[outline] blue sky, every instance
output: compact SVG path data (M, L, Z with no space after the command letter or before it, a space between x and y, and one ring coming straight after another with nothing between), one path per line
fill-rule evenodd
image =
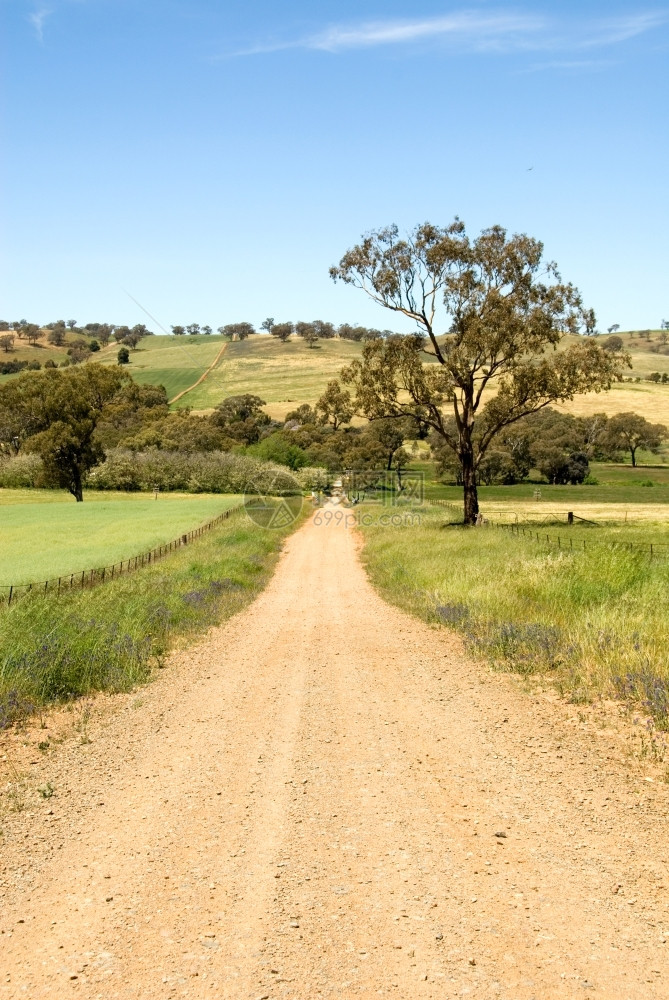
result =
M494 223L536 236L597 313L600 326L647 327L669 318L669 126L669 7L633 2L458 3L433 0L161 0L2 0L2 161L0 318L149 323L128 292L163 325L196 322L218 325L237 320L319 318L401 328L397 321L354 290L331 284L327 270L363 232L393 222L407 228L426 219L446 225L457 213L473 232Z

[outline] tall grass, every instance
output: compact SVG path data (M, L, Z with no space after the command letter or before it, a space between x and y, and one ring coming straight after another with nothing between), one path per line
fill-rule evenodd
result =
M588 701L598 696L621 697L635 701L661 728L669 728L669 617L666 604L669 582L669 558L650 560L647 555L623 548L614 529L603 528L589 534L587 551L560 549L492 528L472 529L445 525L443 512L422 510L420 524L399 528L372 526L363 529L366 543L363 557L373 581L388 598L420 616L460 631L471 651L488 659L498 669L551 675L561 692L573 701ZM635 530L637 541L643 532Z
M51 596L26 597L0 612L0 728L50 702L70 699L98 690L122 691L148 679L153 669L160 667L178 636L192 636L234 614L252 600L268 580L287 531L264 529L251 522L243 512L236 512L223 525L159 563L97 588L56 598Z

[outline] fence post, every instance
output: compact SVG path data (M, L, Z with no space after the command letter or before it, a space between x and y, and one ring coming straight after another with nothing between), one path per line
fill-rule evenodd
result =
M9 592L8 605L9 607L11 604L13 592L13 586L10 586Z

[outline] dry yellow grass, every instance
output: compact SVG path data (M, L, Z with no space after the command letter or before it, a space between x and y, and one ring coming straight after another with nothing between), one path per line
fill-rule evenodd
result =
M541 500L521 500L517 498L511 498L508 502L497 500L481 503L482 514L490 519L506 522L515 522L566 519L567 510L572 510L577 517L598 522L606 521L635 523L640 521L645 524L656 523L665 525L669 523L669 503L650 504L624 503L571 500L560 502Z

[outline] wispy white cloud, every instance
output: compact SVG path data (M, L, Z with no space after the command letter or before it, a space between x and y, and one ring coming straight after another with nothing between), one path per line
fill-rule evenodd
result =
M386 46L396 46L414 43L440 42L467 52L569 51L600 48L622 43L669 22L669 10L659 10L636 13L614 19L566 22L522 13L463 10L439 17L396 20L381 20L343 25L332 25L319 32L297 38L261 43L230 54L237 56L267 53L296 48L334 53Z
M28 15L28 19L34 29L39 42L42 43L44 39L44 26L47 19L53 12L51 8L44 6L40 6Z
M398 44L440 38L464 39L475 46L482 45L513 43L514 39L531 37L544 27L544 21L534 16L495 14L479 14L471 12L463 12L447 16L417 20L393 21L377 21L350 27L334 26L306 40L307 47L333 52L354 48L365 48L373 46Z
M619 44L646 33L669 22L669 11L662 10L639 13L614 19L608 19L590 25L580 43L581 48L598 47Z

